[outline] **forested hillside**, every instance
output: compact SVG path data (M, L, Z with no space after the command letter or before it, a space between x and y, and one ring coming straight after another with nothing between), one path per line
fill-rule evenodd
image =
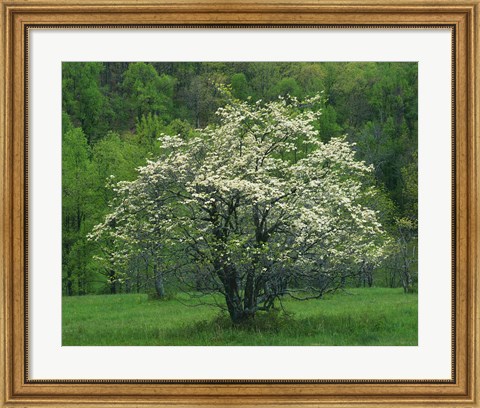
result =
M379 265L363 264L341 284L353 286L378 286L403 287L406 292L416 290L417 269L417 63L294 63L246 62L226 63L190 62L184 63L71 62L63 63L62 92L63 121L62 132L62 202L63 238L62 243L63 295L74 295L113 293L155 292L155 264L144 252L129 263L128 273L122 273L104 262L105 258L114 258L122 252L120 248L102 246L88 237L112 210L111 204L116 195L118 181L137 179L138 168L159 157L162 149L161 135L180 136L185 140L192 139L210 125L227 126L215 112L233 99L263 106L282 97L300 101L321 94L315 109L322 114L312 123L323 143L342 135L354 145L356 159L373 166L373 184L376 190L374 202L369 203L378 213L379 220L389 236L389 256ZM295 148L292 163L302 160Z

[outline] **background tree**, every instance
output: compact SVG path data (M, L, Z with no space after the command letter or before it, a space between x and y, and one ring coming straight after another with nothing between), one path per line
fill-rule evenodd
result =
M89 143L97 140L108 127L106 121L107 101L100 86L100 76L104 67L103 63L90 62L85 63L64 63L62 73L62 100L63 110L70 115L70 119L75 126L82 128L86 136Z
M89 147L85 135L80 128L75 128L68 124L62 140L62 188L63 192L62 209L63 240L62 254L63 286L66 294L71 295L75 293L88 294L90 281L87 267L88 261L85 254L87 242L81 238L88 232L88 228L85 224L85 215L88 211L91 196L89 186L91 182L90 175Z
M231 78L231 82L232 94L237 98L241 100L246 100L251 94L251 90L248 84L248 82L244 73L235 73Z
M172 99L173 95L174 79L167 75L159 75L152 65L141 62L130 64L124 75L122 85L123 92L129 104L129 109L133 120L149 113L159 115L166 120L171 119L168 114L171 112L173 103Z

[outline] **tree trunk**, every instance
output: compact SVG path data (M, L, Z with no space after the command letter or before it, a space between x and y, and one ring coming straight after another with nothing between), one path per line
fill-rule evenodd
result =
M66 286L66 290L67 296L72 296L73 294L73 285L72 280L71 273L68 273L67 278Z
M157 263L155 261L154 266L154 270L155 288L157 296L161 299L165 297L165 292L163 280L163 276L161 272L158 267Z
M252 269L248 271L247 276L245 287L244 298L244 313L253 317L255 313L256 304L255 287L255 271Z
M245 315L244 311L242 307L241 300L238 295L229 291L229 293L226 293L225 297L228 311L231 319L234 324L238 324L245 320Z
M373 271L369 271L369 274L367 276L367 281L368 287L372 287L373 285Z
M221 261L217 260L216 264L221 267L217 270L225 290L225 298L228 312L233 323L238 324L244 321L250 317L248 313L247 315L242 304L242 300L239 294L239 288L235 268L231 265L222 265Z
M110 294L116 294L117 292L117 286L115 276L115 272L112 268L111 270L110 268L108 277L109 275L110 290Z

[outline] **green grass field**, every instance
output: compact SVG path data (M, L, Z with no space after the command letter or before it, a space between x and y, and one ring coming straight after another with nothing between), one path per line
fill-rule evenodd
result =
M149 346L175 345L228 346L240 345L255 346L292 345L311 346L315 345L338 346L386 345L409 346L417 345L417 295L403 293L402 289L372 288L361 288L339 292L323 299L303 302L291 300L282 302L289 315L280 312L268 315L258 314L253 323L247 326L233 327L226 315L222 315L217 308L206 306L195 306L184 294L175 299L162 301L149 299L147 295L141 294L117 295L98 295L63 298L62 344L66 346L89 345L114 345ZM192 306L185 306L189 301Z

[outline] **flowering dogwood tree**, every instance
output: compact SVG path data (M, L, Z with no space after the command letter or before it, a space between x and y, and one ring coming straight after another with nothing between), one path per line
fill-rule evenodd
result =
M375 211L369 207L377 194L371 182L372 167L356 159L353 146L342 137L322 142L315 127L321 113L317 106L322 96L316 96L303 101L290 97L267 103L234 101L217 111L218 123L200 130L195 137L161 136L162 152L159 158L140 168L138 178L134 181L117 183L111 212L102 224L96 226L90 237L96 241L113 242L123 249L114 255L118 270L126 267L129 258L141 251L149 251L155 259L155 271L158 282L168 273L196 293L222 293L231 320L236 323L251 318L258 311L272 309L276 300L288 295L300 299L317 298L341 286L350 272L366 264L377 265L384 257L386 237Z

